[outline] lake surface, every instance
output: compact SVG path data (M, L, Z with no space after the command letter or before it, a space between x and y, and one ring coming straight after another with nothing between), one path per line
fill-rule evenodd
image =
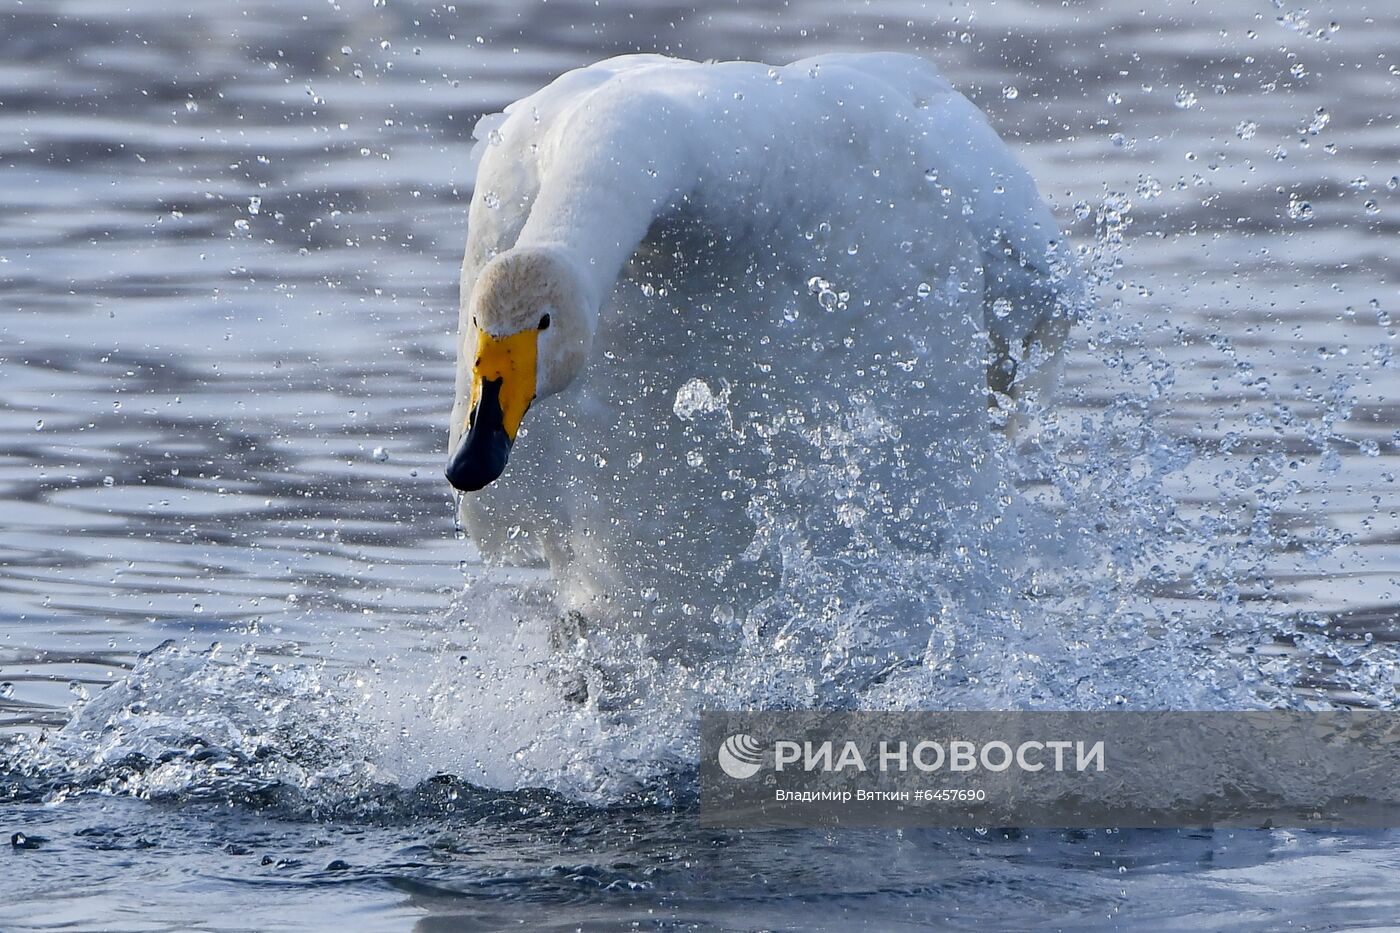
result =
M479 577L476 552L458 534L443 465L474 122L571 68L628 50L784 62L822 51L904 49L934 58L1019 150L1099 280L1094 310L1076 332L1058 425L1025 454L1023 492L1050 514L1075 516L1078 560L1017 579L1016 599L951 627L939 674L861 697L856 706L1400 707L1400 567L1397 235L1400 231L1400 18L1383 2L992 2L458 3L292 0L207 3L52 0L0 7L0 734L0 831L24 835L0 855L0 928L17 929L562 928L893 929L923 927L1241 929L1380 927L1400 916L1400 851L1395 833L1187 832L722 832L698 829L692 802L694 739L681 705L659 696L626 721L550 703L527 660L532 580Z

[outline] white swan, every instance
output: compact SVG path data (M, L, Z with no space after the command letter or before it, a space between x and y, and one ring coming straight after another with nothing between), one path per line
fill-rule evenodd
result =
M488 563L547 563L562 583L563 607L630 621L663 646L716 635L698 621L743 615L789 571L770 546L776 537L834 540L835 554L861 534L860 516L878 515L883 534L922 548L946 545L950 528L974 517L986 482L987 390L1013 390L1015 369L1037 354L1053 357L1066 326L1073 275L1057 251L1058 229L1029 176L978 110L922 59L900 54L839 54L777 67L748 62L698 63L649 55L622 56L571 72L477 127L479 161L461 281L460 344L447 476L464 497L462 517Z

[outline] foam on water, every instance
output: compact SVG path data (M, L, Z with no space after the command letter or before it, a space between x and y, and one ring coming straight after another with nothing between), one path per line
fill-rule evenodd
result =
M1304 542L1315 560L1347 542L1346 535L1276 525L1269 516L1300 488L1282 455L1203 468L1193 445L1158 424L1174 389L1172 366L1143 339L1146 326L1118 314L1117 248L1131 208L1125 197L1110 196L1098 211L1098 240L1083 258L1096 289L1071 340L1103 376L1091 382L1105 398L1071 416L1054 407L1027 414L1033 427L994 451L987 495L934 530L906 528L899 481L907 469L899 437L871 406L763 426L759 436L789 464L751 486L748 511L757 531L745 558L774 568L774 590L754 607L691 606L712 629L713 655L690 667L648 654L644 639L583 632L558 640L559 610L548 585L479 570L436 634L349 670L331 665L261 657L251 648L197 653L168 644L147 655L123 681L96 695L60 730L15 741L5 753L10 792L60 797L87 791L155 798L257 801L313 809L355 807L387 789L411 789L440 774L495 789L545 788L593 805L688 796L696 753L695 717L702 708L1238 708L1328 705L1348 696L1373 705L1394 705L1394 663L1377 647L1318 637L1318 621L1291 617L1274 598L1270 559L1285 543ZM681 399L697 456L738 436L722 387L686 385ZM1336 385L1309 434L1317 448L1291 459L1325 464L1347 387ZM565 700L570 684L588 683L588 703ZM1206 501L1182 493L1204 485L1223 494ZM1237 366L1233 377L1256 386L1255 374Z

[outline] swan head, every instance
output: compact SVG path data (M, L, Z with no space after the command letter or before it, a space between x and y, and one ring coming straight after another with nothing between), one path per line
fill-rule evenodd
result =
M453 429L461 438L452 452L445 474L452 486L462 491L477 492L501 476L525 413L536 399L560 392L574 381L583 370L592 340L597 308L578 265L561 250L548 247L517 247L495 257L482 268L469 299L470 322L459 350L459 368L468 368L464 422Z

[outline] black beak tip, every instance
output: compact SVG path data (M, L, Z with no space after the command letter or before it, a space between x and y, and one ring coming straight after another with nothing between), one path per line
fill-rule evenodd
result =
M452 456L445 471L446 478L453 487L464 492L477 492L498 479L504 471L513 441L505 429L499 398L501 379L483 383L482 396L473 415L470 427Z
M454 488L464 492L477 492L497 479L503 474L509 455L510 441L502 429L483 437L474 432L465 439L449 462L445 472L447 480Z

